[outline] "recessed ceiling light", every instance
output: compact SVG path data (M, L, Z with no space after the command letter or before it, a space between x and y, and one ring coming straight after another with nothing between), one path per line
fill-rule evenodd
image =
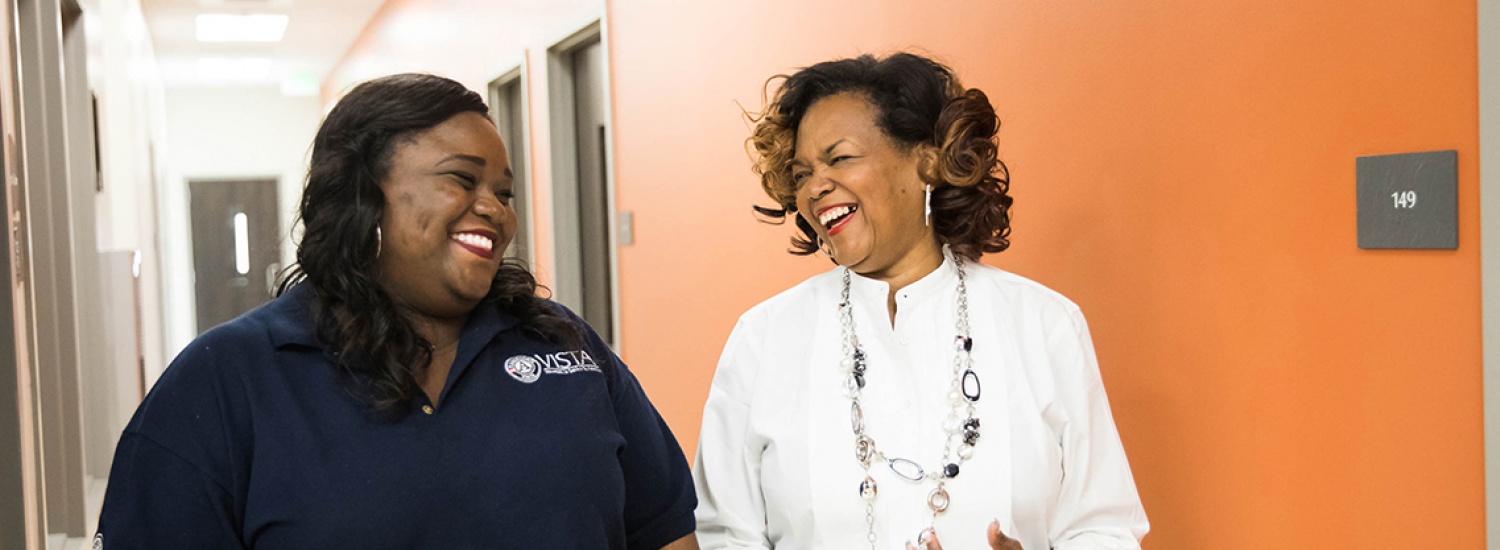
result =
M282 40L289 20L288 15L272 14L198 14L196 18L196 37L199 42L278 42Z

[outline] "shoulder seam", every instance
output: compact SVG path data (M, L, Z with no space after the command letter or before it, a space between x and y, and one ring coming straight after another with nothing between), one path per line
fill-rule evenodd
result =
M233 491L229 490L227 487L201 466L188 459L181 454L144 433L137 430L126 430L122 434L136 436L167 452L174 457L198 470L201 475L210 481L226 495L233 495Z

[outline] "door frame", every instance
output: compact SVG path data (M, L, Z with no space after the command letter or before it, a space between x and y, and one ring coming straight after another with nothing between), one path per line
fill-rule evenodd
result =
M0 0L0 24L6 30L0 48L0 141L0 174L4 188L0 195L0 216L6 236L0 240L0 267L4 270L7 287L0 295L0 357L11 358L12 371L0 377L0 453L0 502L0 547L32 550L38 548L45 526L39 469L40 465L36 413L35 363L27 341L30 337L28 294L29 273L22 260L26 253L21 185L24 176L21 146L24 139L20 123L19 60L22 38L16 30L19 26L19 8L13 0Z
M1483 402L1487 549L1500 550L1500 1L1478 0L1477 34L1478 38L1479 118L1480 235L1482 284Z
M574 99L570 55L580 46L596 40L600 43L604 69L602 79L605 97L603 112L609 127L604 136L605 160L604 173L607 219L611 316L611 334L605 335L617 354L624 354L621 336L619 266L619 222L615 173L615 159L612 75L608 28L605 10L602 6L597 10L587 14L582 23L569 27L569 32L552 41L547 49L547 70L550 143L551 222L552 228L551 249L555 298L569 307L582 308L577 297L583 289L580 270L565 267L578 265L578 229L571 222L576 219L577 185L575 119L572 106Z
M12 293L7 300L12 318L0 338L12 338L16 369L14 407L17 431L4 434L5 439L15 438L19 475L5 490L21 487L19 522L0 531L7 547L36 548L52 539L83 539L89 526L87 446L82 401L83 365L98 366L96 343L78 336L98 333L98 266L95 207L99 169L94 152L93 110L86 70L85 11L76 0L8 0L4 3L6 26L5 108L6 204L8 243L5 261L9 268ZM17 501L6 495L1 503L10 514Z
M531 118L528 64L526 62L528 51L523 49L520 62L502 65L512 67L489 81L487 87L488 101L490 105L492 121L497 121L501 107L495 100L501 88L516 84L519 93L520 113L518 143L508 144L515 157L520 157L523 164L519 180L514 183L524 191L522 206L526 209L524 223L524 240L519 258L527 264L528 268L534 269L537 255L536 250L537 206L534 171L531 155L532 123ZM513 157L510 164L515 165L517 161Z

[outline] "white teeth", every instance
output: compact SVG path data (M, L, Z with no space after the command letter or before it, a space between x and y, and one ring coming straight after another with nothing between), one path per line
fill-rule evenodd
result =
M852 211L852 207L848 206L839 206L830 209L822 213L819 218L819 222L826 227L831 221L847 214Z
M451 235L451 238L462 243L488 250L493 250L493 240L480 235L469 233L456 233Z

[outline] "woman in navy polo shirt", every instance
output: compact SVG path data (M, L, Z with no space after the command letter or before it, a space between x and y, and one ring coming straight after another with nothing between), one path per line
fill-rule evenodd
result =
M687 463L676 441L627 368L576 315L536 295L536 282L524 266L501 258L517 227L509 202L514 184L505 149L480 96L451 80L408 73L358 85L328 114L316 137L299 219L305 228L297 263L273 302L204 334L179 355L139 408L119 443L95 544L107 549L332 548L698 548L693 536L695 496Z

